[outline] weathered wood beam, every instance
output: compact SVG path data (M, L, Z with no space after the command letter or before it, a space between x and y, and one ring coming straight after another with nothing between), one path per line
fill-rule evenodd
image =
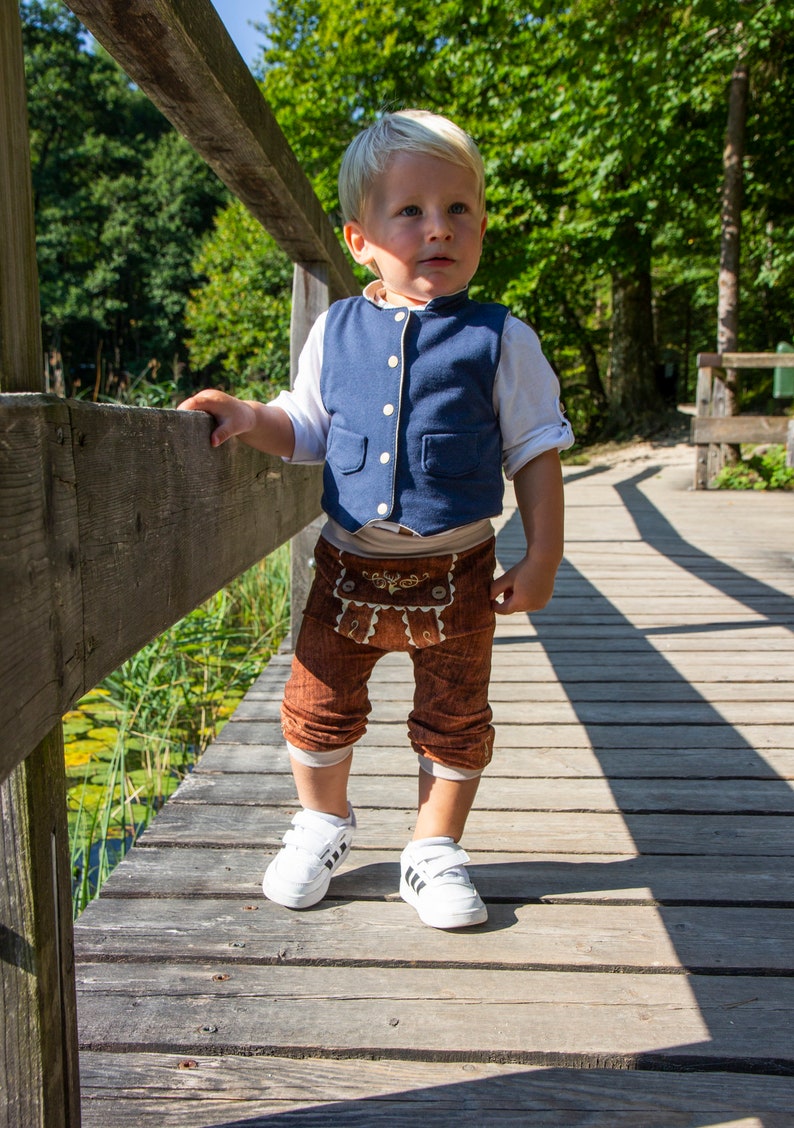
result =
M0 1120L6 1125L23 1125L27 1128L80 1128L80 1105L71 895L64 757L60 716L48 716L7 764L12 772L0 768L0 1020ZM36 392L44 385L22 37L18 7L14 0L2 0L0 7L0 390ZM30 569L20 577L23 603L37 581L58 585L51 559L42 560L34 554L26 557ZM15 540L9 547L0 533L0 607L12 606L19 590L6 581L4 563L19 545ZM8 457L8 444L0 439L3 465L0 486L18 469ZM51 496L63 496L65 484L57 478L46 483ZM16 731L3 726L1 747L16 740ZM60 531L56 524L49 531L54 548ZM29 687L17 684L13 690L24 698ZM51 654L43 658L45 667L55 660Z
M297 374L299 357L314 323L323 311L327 309L331 300L328 269L322 263L295 263L293 275L290 338L290 379L293 384ZM291 541L290 589L291 593L290 632L287 643L294 648L311 584L314 576L313 565L314 548L322 521L317 519L302 530Z
M750 443L785 443L787 439L788 418L784 417L765 416L738 415L733 416L693 417L691 425L691 439L695 444Z
M329 266L331 291L337 298L357 291L357 282L332 227L261 92L209 0L70 0L68 6L246 206L294 262L324 262Z
M215 450L209 446L210 419L206 414L128 408L58 400L53 396L0 396L0 582L4 597L0 605L0 732L0 779L4 778L76 700L145 644L253 563L293 536L319 513L321 468L292 466L233 441Z
M30 171L30 152L27 122L27 109L20 27L17 4L3 0L0 20L0 209L0 389L7 392L35 390L43 386L43 371L39 327L39 295Z
M755 368L760 369L781 367L782 368L794 368L794 353L700 353L697 358L698 368L719 368L726 369L735 368L750 369Z

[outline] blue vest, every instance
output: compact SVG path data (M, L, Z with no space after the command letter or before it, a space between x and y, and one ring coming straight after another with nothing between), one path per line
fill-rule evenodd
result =
M352 534L371 521L395 521L422 535L431 535L501 513L503 493L501 432L492 399L507 309L502 305L477 303L465 293L434 299L423 310L380 308L361 296L332 304L326 321L321 378L321 398L331 417L324 473L323 510Z

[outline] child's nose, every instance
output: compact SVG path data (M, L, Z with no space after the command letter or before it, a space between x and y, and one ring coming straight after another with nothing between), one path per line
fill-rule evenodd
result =
M434 240L441 239L448 239L452 237L452 227L449 217L445 211L429 216L428 233L430 238Z

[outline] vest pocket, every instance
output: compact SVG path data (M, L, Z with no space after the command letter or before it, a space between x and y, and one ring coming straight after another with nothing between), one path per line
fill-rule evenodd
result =
M478 467L480 463L478 435L471 433L461 434L427 434L422 437L422 468L427 474L437 477L452 478L464 476L473 473Z
M326 456L328 462L342 473L347 474L354 473L361 470L365 461L367 441L365 436L350 431L340 426L332 425L329 433Z

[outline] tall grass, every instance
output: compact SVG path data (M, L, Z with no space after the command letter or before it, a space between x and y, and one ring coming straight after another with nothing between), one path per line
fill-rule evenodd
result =
M110 873L221 728L287 632L289 612L289 558L286 546L244 574L147 646L85 696L64 719L74 910L76 916L94 896Z

